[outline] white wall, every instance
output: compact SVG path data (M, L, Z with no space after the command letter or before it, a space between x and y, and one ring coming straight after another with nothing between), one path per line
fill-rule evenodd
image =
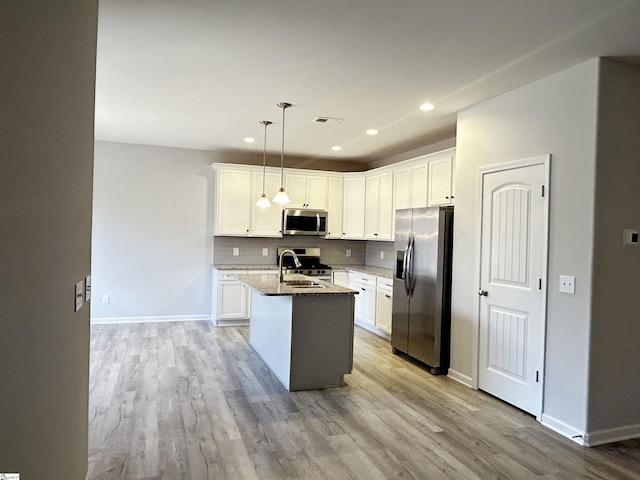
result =
M212 176L212 153L203 151L103 142L95 142L93 245L92 266L94 299L91 312L92 321L111 321L154 318L169 319L205 319L210 315L210 292L212 253L212 209L210 187ZM104 294L110 295L110 304L100 303Z
M622 232L624 228L640 229L640 68L606 59L601 62L599 98L597 190L593 285L593 309L591 349L588 428L592 435L603 434L602 430L614 429L635 424L635 434L640 433L640 322L640 248L622 246ZM605 435L624 435L625 428Z
M0 179L0 472L19 472L23 479L63 478L83 479L87 466L88 384L89 358L89 309L87 305L74 314L74 284L90 273L91 219L95 61L98 1L69 2L62 0L39 1L23 0L18 2L3 2L0 17L1 110Z
M470 380L475 377L473 345L477 329L477 280L473 277L477 262L476 253L477 176L479 167L545 154L552 154L550 197L549 282L544 408L543 412L548 422L556 422L568 430L582 432L586 429L589 350L593 233L593 217L595 178L595 150L598 60L593 60L481 103L460 113L457 125L456 196L452 300L452 346L451 371L457 378ZM569 295L557 293L559 274L576 275L576 295Z

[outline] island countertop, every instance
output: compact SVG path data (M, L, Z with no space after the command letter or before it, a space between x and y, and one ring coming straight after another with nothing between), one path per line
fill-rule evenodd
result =
M278 282L278 273L252 274L246 274L238 273L230 275L236 279L261 295L268 296L298 296L321 295L351 295L358 294L358 291L319 280L300 274L287 274L284 276L285 280L311 280L323 286L321 287L297 287Z

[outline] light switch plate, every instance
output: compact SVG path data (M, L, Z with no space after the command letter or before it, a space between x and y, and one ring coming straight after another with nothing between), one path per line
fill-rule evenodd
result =
M238 247L234 247L233 250L233 256L239 256L239 249Z
M351 257L351 251L350 249L346 249L346 257Z
M380 259L384 259L384 251L380 251Z
M575 294L575 276L560 275L559 290L562 293Z
M80 280L75 286L75 310L73 310L77 312L83 305L84 299L84 280Z
M92 299L91 298L91 275L88 275L85 279L85 302L87 302Z
M262 255L264 256L268 256L269 254L269 249L267 248L263 248L262 251Z
M110 295L108 294L103 294L102 297L102 303L105 304L109 304L110 302Z

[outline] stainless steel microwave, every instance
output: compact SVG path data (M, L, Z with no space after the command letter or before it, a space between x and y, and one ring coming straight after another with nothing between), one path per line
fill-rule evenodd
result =
M327 211L322 210L304 209L283 209L283 234L288 235L310 235L325 236L327 227Z

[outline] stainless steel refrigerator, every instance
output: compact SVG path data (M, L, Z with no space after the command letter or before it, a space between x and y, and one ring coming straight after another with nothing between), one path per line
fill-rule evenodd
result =
M449 366L450 337L451 257L453 234L453 207L431 207L416 209L401 209L396 211L395 240L396 261L393 284L392 329L391 341L393 352L407 356L429 370L433 374L446 374Z

